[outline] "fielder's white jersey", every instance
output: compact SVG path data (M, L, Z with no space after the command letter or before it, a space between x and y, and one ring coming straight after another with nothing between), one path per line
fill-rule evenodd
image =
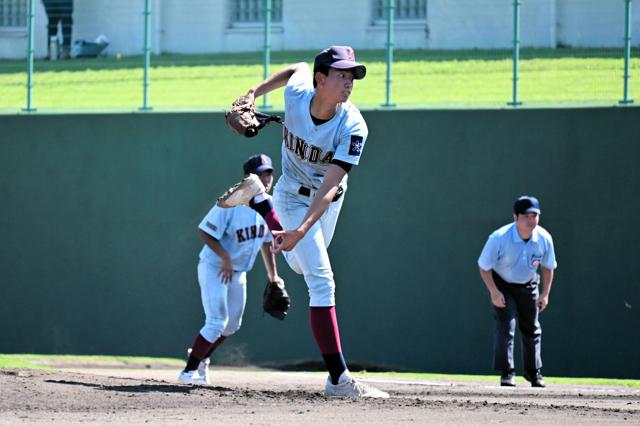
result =
M231 208L220 208L216 204L199 224L200 229L218 240L221 245L229 254L235 271L247 271L251 270L258 252L263 243L271 242L272 238L264 219L252 209L244 205ZM205 244L200 253L200 260L220 267L221 263L220 257Z
M285 181L285 187L305 186L312 189L318 189L321 185L325 174L332 160L336 159L354 165L358 165L368 134L367 126L359 110L349 101L340 104L336 115L326 123L316 126L311 119L310 106L315 91L310 73L298 72L290 78L285 89L285 115L282 151L282 175L280 179Z

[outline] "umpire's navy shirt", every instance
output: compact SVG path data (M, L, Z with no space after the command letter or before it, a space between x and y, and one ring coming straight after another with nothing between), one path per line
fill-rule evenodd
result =
M552 237L546 230L539 225L535 227L529 240L525 242L518 233L515 221L502 227L493 232L489 237L478 260L478 266L485 271L493 270L501 276L506 282L526 284L535 278L539 266L552 270L557 267Z

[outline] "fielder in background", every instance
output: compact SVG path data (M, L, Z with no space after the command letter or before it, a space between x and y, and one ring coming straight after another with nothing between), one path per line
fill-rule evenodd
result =
M238 113L251 112L256 98L284 86L285 114L282 148L282 174L274 189L273 206L285 230L278 230L279 224L270 224L268 207L262 214L269 223L274 236L274 253L282 252L288 264L295 272L304 276L310 294L310 326L329 373L325 388L326 396L388 398L388 394L356 380L350 374L342 352L335 306L335 282L327 250L332 239L347 187L347 175L359 162L368 133L367 126L359 111L349 100L355 81L364 78L366 73L365 66L356 62L353 48L346 46L331 46L315 56L313 73L305 62L294 64L280 70L250 89L244 97L240 97L234 104L249 104L249 108L240 109ZM252 183L247 178L223 196L219 203L240 194L246 196L245 202L257 192L251 191ZM236 117L235 113L227 116L227 121L236 132L248 136L241 124L255 122L252 117ZM251 128L250 136L256 132Z
M557 264L551 235L539 225L540 208L538 198L527 196L522 196L516 200L513 209L514 222L503 226L492 233L489 237L478 260L481 277L488 289L495 312L494 349L494 369L501 372L501 386L515 386L515 374L513 350L516 321L517 317L521 336L524 367L524 377L534 387L545 387L541 371L542 364L541 353L541 327L538 316L547 307L555 269ZM542 294L539 294L540 275L542 279Z
M261 251L269 282L285 286L277 273L275 256L271 251L272 236L263 218L248 206L242 205L231 208L222 208L215 205L198 226L198 234L205 244L200 253L200 260L197 268L202 302L205 314L205 323L193 341L186 366L179 376L179 381L184 383L199 384L208 384L208 368L210 355L227 337L235 333L240 327L246 301L246 272L251 270L258 252ZM243 165L245 176L259 179L266 195L271 188L273 183L273 172L272 161L268 156L261 154L250 157Z

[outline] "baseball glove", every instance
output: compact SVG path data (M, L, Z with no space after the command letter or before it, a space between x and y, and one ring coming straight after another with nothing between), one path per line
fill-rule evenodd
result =
M257 135L259 130L271 122L281 123L282 121L279 116L262 113L255 110L255 105L252 98L248 96L239 96L232 104L231 111L225 112L225 119L229 128L235 132L249 138Z
M270 315L282 321L286 317L290 304L290 299L286 290L284 281L281 279L273 282L268 282L264 291L263 300L263 310Z

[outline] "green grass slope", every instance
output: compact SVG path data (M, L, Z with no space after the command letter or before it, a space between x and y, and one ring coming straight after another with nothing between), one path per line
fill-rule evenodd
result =
M428 50L401 50L395 52L392 68L391 102L399 108L481 107L504 107L512 98L512 58L509 50L432 51ZM622 49L564 49L522 49L519 71L519 98L526 106L615 105L623 96L623 80L624 68ZM62 61L36 60L33 84L33 106L40 111L77 111L136 110L143 103L143 61L141 56L120 58L112 57ZM232 100L263 78L262 52L201 55L163 55L151 57L149 103L154 109L165 110L196 109L219 110L227 108ZM358 51L358 60L367 66L369 75L363 80L356 82L352 100L363 109L378 108L386 102L386 86L387 70L384 50ZM2 60L0 64L0 112L17 112L26 105L26 61ZM311 63L316 52L273 52L271 58L270 73L285 65L301 61ZM631 63L630 97L640 97L640 85L635 77L640 69L640 57L634 48ZM275 109L283 109L282 89L269 94L268 104Z

